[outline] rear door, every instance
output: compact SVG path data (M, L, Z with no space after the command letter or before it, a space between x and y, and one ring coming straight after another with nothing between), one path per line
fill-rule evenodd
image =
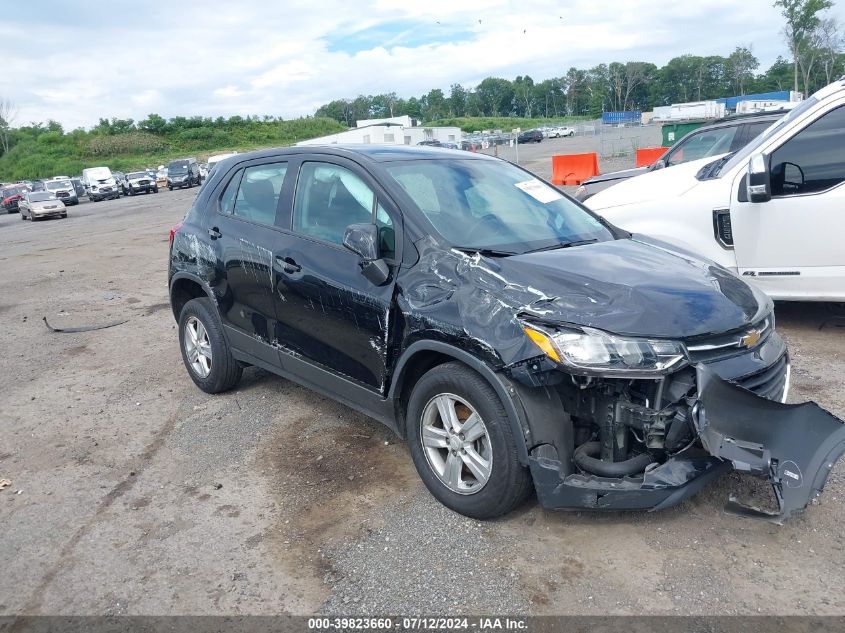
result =
M795 133L764 148L771 172L772 199L764 203L748 203L742 190L745 181L741 173L735 177L731 215L734 244L740 274L753 279L774 298L845 300L845 253L840 245L845 231L845 103L841 100Z
M278 241L274 254L274 263L279 280L275 297L279 316L276 337L282 349L281 356L283 367L311 383L320 383L321 370L377 393L384 393L387 357L391 332L396 254L401 217L375 180L355 162L339 157L315 155L303 157L299 166L289 231ZM391 267L393 273L385 285L375 286L362 275L359 256L344 247L342 241L346 227L356 223L375 223L379 226L381 254Z
M282 157L270 160L248 163L235 170L215 201L218 210L208 216L207 232L216 256L217 268L214 281L220 314L230 342L236 348L274 366L278 366L278 354L274 346L274 333L276 326L274 291L276 277L273 265L273 252L275 239L278 234L275 225L289 164Z

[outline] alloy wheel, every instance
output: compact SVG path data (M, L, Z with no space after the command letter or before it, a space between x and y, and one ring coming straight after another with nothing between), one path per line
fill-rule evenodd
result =
M193 315L185 322L184 346L187 357L192 370L201 378L205 378L211 373L212 359L212 351L207 330L200 320Z
M420 429L420 438L428 464L443 484L453 492L464 495L473 494L481 490L489 480L492 469L492 446L487 429L480 415L467 401L453 394L443 393L435 396L424 407Z

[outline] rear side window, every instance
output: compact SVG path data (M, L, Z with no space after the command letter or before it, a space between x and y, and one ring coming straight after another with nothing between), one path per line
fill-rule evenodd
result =
M779 196L813 193L824 191L845 181L845 164L843 146L845 142L845 107L839 107L813 122L772 153L770 166L771 174L772 195Z
M287 168L287 163L274 163L249 167L241 170L233 177L222 194L220 201L220 208L221 212L247 220L272 226L275 222L277 207Z

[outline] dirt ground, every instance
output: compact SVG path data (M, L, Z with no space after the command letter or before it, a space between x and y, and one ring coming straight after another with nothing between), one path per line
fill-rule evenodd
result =
M434 502L415 474L406 447L376 422L269 373L250 368L236 391L216 397L203 394L191 383L182 364L166 288L168 228L184 216L196 189L70 207L68 220L21 222L16 215L0 216L0 376L0 478L12 480L0 497L0 614L273 614L278 613L397 614L503 613L523 614L845 614L845 477L842 462L837 466L820 501L782 526L725 516L720 509L731 491L759 489L756 481L736 474L723 478L690 501L663 513L555 513L541 510L534 499L504 519L482 523L458 516ZM845 339L822 306L794 304L777 307L777 325L789 341L793 362L792 402L810 399L845 417ZM58 334L46 329L42 316L55 326L87 325L127 318L126 324L93 332Z

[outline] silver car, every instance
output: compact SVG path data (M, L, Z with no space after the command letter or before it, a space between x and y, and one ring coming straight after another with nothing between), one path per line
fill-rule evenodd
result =
M52 192L47 191L27 192L19 202L20 216L22 220L27 219L33 221L47 217L56 217L67 218L67 210L65 204L55 196Z

